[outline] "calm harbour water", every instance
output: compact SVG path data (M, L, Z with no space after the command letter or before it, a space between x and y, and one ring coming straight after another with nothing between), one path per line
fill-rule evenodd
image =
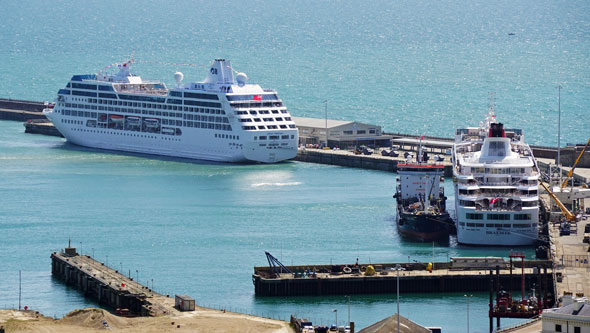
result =
M323 117L323 100L328 99L330 118L378 123L387 131L451 136L454 128L477 124L486 112L489 91L495 91L498 118L510 127L522 127L530 144L556 145L557 84L562 84L562 143L586 141L590 122L587 115L590 98L590 28L588 22L590 3L582 1L544 2L426 2L393 4L382 0L364 4L337 1L269 2L261 1L220 3L195 1L163 2L81 2L5 1L0 12L1 97L50 101L73 74L92 73L135 52L137 72L146 78L162 78L171 86L174 71L183 71L188 82L203 79L208 61L219 56L232 60L234 67L264 87L277 89L294 116ZM252 266L265 264L265 249L289 264L353 263L358 256L363 263L432 259L433 246L400 240L394 227L394 175L390 173L293 162L270 165L235 165L200 163L90 150L66 144L62 139L24 134L21 123L0 121L0 307L18 305L18 271L23 270L23 303L50 315L62 315L74 309L92 304L78 293L51 278L49 254L64 247L71 236L74 245L119 269L130 271L162 292L190 294L202 305L222 305L242 312L287 317L291 312L325 324L334 319L332 309L338 309L338 320L346 319L347 306L345 297L299 298L262 298L253 296ZM401 313L422 325L442 326L445 332L466 331L466 298L461 294L401 295ZM351 316L360 328L395 313L395 295L352 296ZM458 247L455 243L434 245L435 261L454 256L506 256L509 249ZM487 331L487 294L475 294L470 304L471 330ZM193 63L193 67L161 65L153 62ZM447 194L453 207L451 183L446 184Z

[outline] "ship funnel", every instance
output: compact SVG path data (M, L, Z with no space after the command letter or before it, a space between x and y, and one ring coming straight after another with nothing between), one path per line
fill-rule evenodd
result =
M491 123L490 126L489 133L489 137L505 137L505 132L503 128L503 124L501 123Z
M223 59L215 59L210 68L207 76L203 83L218 84L236 84L230 61Z

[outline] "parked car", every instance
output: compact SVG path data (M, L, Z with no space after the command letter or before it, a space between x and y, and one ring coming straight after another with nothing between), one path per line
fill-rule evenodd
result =
M568 223L562 223L560 227L560 236L570 235L571 233L570 224Z

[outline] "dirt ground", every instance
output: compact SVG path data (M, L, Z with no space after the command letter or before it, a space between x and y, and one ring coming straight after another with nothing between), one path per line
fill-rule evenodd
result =
M62 318L57 320L50 317L46 317L34 311L0 310L0 326L4 327L6 333L17 332L61 332L65 333L86 332L102 332L106 330L121 332L252 332L263 332L292 333L293 331L286 322L234 313L225 313L215 310L198 308L193 312L176 313L171 316L149 317L125 318L116 316L104 310L95 308L88 308L73 311Z

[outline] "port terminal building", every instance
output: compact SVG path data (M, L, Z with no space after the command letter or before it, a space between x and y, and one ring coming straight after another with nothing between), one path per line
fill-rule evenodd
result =
M336 147L343 149L352 148L363 145L374 147L391 147L392 136L383 134L381 126L351 121L345 121L317 118L291 117L299 130L299 145L315 145L324 146L327 140L328 146L333 148Z

